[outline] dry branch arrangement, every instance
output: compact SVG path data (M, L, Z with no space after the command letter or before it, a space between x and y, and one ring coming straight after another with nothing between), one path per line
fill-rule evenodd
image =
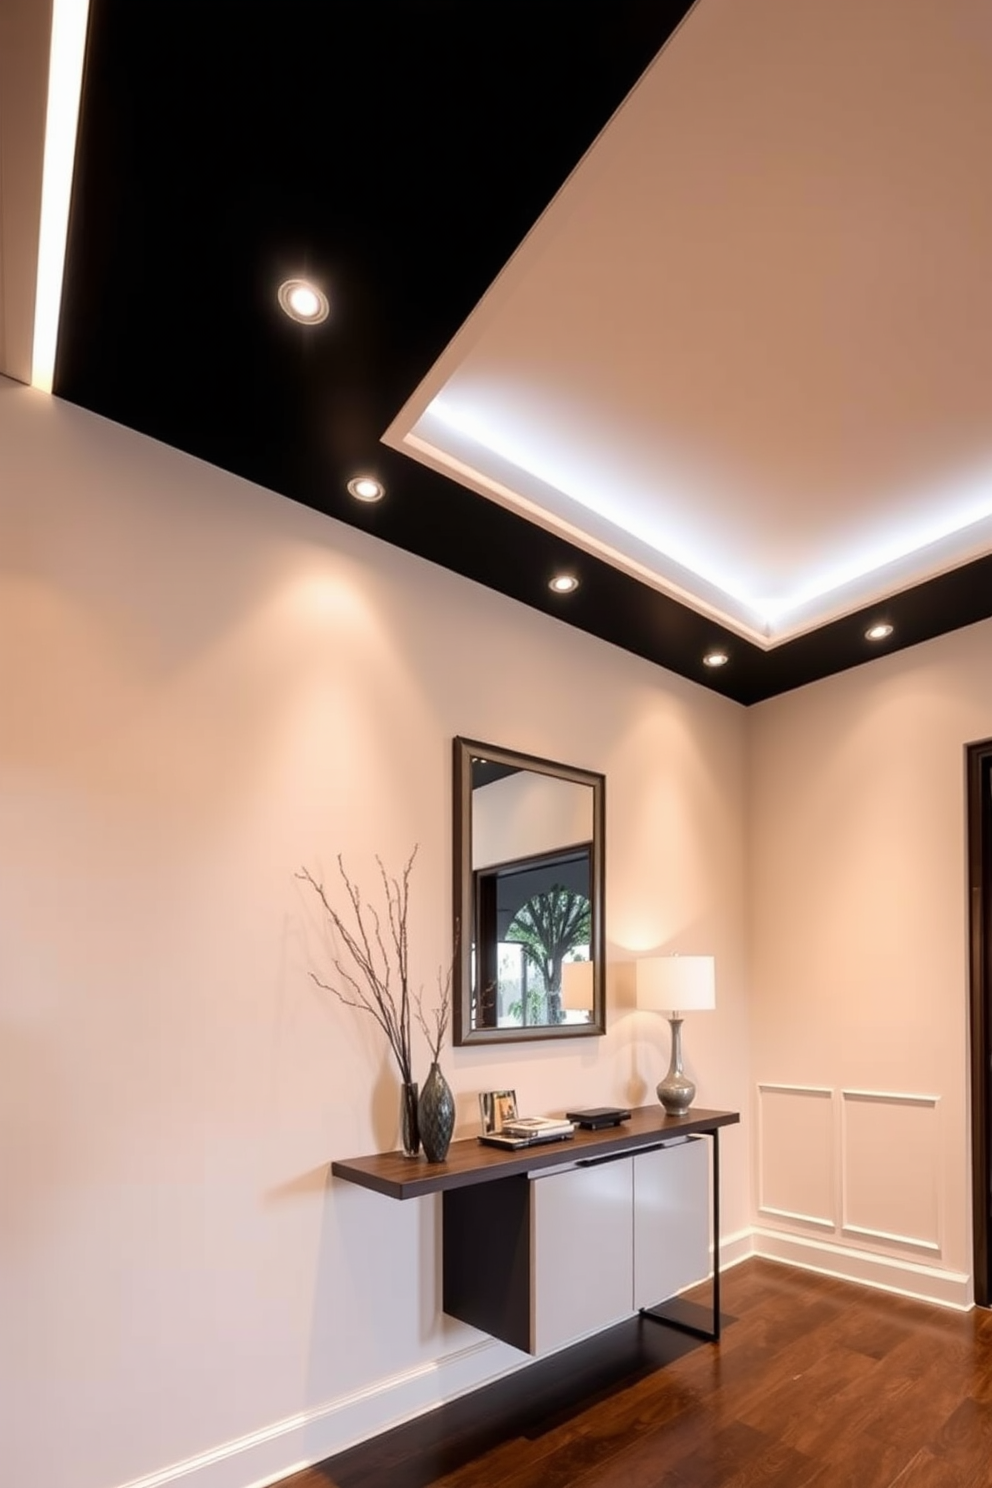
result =
M334 908L323 885L304 867L296 876L311 886L351 962L345 965L337 955L332 963L342 986L326 982L311 970L310 976L318 987L333 994L343 1004L369 1013L384 1031L405 1086L413 1085L411 1045L411 998L408 955L409 879L419 847L415 846L399 878L389 876L380 858L376 856L385 904L384 919L372 904L365 902L357 885L349 877L340 854L337 867L351 906L350 923ZM437 1005L425 1010L421 989L413 994L417 1020L430 1050L432 1063L438 1063L450 1015L454 954L446 975L437 970Z
M438 999L437 1003L430 1013L425 1013L421 992L416 993L416 1017L430 1048L432 1064L440 1060L440 1052L447 1026L450 1012L450 995L453 961L448 970L447 976L443 979L440 969L437 975Z
M411 1004L408 961L408 910L410 873L418 850L416 845L399 879L388 875L380 858L376 856L385 900L385 923L374 905L364 901L357 885L350 878L339 854L337 864L352 910L349 924L331 903L323 885L304 867L296 876L311 886L352 963L348 966L336 955L332 963L342 986L325 982L312 970L310 974L317 986L335 995L342 1004L368 1012L381 1027L394 1054L404 1086L413 1084L411 1050ZM418 1018L424 1021L418 993Z

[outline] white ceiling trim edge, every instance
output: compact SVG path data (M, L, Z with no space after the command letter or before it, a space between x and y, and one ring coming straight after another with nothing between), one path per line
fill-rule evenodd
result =
M572 498L437 418L428 408L406 434L397 419L383 437L383 442L527 519L725 627L766 652L860 609L881 606L899 591L951 571L992 552L992 518L984 518L864 573L842 581L796 605L772 623L742 600L655 550Z
M516 477L512 486L468 458L473 441L467 436L454 437L447 429L445 447L431 437L432 420L420 419L415 429L400 439L384 436L383 442L541 527L562 537L565 541L605 561L748 640L767 648L770 643L758 617L753 617L727 595L670 561L663 573L657 552L562 493L506 462L494 458L490 464L505 465ZM518 488L522 485L540 487L541 496L529 497ZM677 574L684 574L692 587L679 582ZM569 520L569 508L574 509L576 520Z

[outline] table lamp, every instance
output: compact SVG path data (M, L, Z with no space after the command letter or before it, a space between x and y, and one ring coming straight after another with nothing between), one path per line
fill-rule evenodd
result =
M590 960L563 963L561 970L561 1004L563 1008L591 1013L594 1005L594 963Z
M642 958L637 963L637 1006L667 1013L671 1027L671 1054L668 1072L657 1088L657 1095L667 1114L678 1117L686 1114L695 1096L696 1086L684 1073L681 1040L682 1012L715 1009L715 962L713 956L672 956Z

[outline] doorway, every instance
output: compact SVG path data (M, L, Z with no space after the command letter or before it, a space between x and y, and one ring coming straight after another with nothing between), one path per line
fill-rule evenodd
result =
M968 798L968 855L969 873L971 1066L972 1086L972 1166L975 1300L979 1306L992 1307L992 1254L989 1247L992 1224L992 1016L992 739L967 746Z

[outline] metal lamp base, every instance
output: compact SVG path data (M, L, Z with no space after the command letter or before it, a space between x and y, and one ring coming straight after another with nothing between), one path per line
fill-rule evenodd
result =
M683 1066L681 1042L682 1018L674 1015L669 1018L671 1029L671 1054L668 1072L657 1086L657 1096L667 1114L673 1116L681 1116L687 1113L695 1097L696 1087L693 1081L686 1076Z

